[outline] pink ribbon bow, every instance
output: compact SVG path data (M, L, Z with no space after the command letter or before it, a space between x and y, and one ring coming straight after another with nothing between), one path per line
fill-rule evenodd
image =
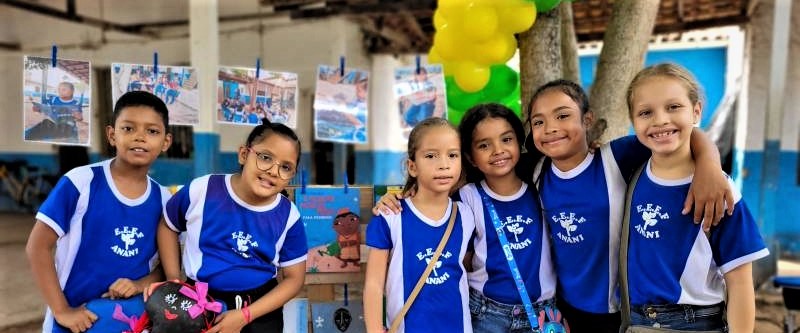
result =
M116 304L112 316L113 319L120 321L124 323L128 324L132 331L136 329L136 325L138 321L138 318L135 314L129 317L125 315L120 304Z
M196 318L206 310L218 313L222 312L222 305L218 302L208 302L206 297L208 289L207 283L200 282L196 282L195 286L195 290L184 285L180 290L182 294L196 301L196 304L189 308L187 311L192 319Z

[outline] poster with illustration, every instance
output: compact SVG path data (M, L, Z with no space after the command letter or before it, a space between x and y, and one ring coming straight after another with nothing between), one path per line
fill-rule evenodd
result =
M216 120L221 123L257 126L261 123L261 119L265 118L274 123L281 123L291 128L296 128L297 116L297 106L298 85L297 74L293 73L267 71L262 69L256 78L256 68L220 67L218 73L217 88L218 86Z
M54 66L51 58L44 57L24 56L23 90L23 140L56 144L89 146L90 142L91 122L91 67L88 61L57 59Z
M362 301L358 300L345 303L341 301L329 302L311 303L311 325L313 333L361 333L366 332L363 311L363 306Z
M368 72L355 69L347 69L342 76L340 68L319 65L314 104L315 115L314 119L316 140L337 142L362 144L367 143L367 122L368 110L367 106L368 84Z
M154 73L154 65L111 63L112 105L125 93L131 91L147 91L159 97L166 105L169 111L169 125L195 125L199 123L200 100L198 86L198 75L195 69L191 67L173 66L158 66L158 73Z
M404 186L402 185L373 185L374 203L377 204L385 194L392 194L397 195L402 194Z
M333 187L307 187L304 191L298 188L295 192L295 202L300 212L305 227L307 243L309 250L306 263L308 272L360 272L360 248L361 240L360 219L356 212L360 209L359 202L360 190L355 188Z
M396 69L394 89L398 104L400 119L400 125L403 131L404 138L407 138L414 126L423 120L432 117L446 117L447 106L445 84L442 65L437 64L418 67L405 67Z

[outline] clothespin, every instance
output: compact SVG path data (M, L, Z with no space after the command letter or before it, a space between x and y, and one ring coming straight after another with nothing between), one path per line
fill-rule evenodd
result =
M158 79L158 52L154 52L153 57L153 65L154 81L157 81Z
M346 170L344 173L344 193L347 194L349 190L349 184L348 186L349 181L348 180L348 175Z
M349 305L348 296L348 285L346 282L344 285L344 306L348 306Z
M55 44L54 43L52 47L51 58L51 64L53 68L56 68L57 66L57 45Z
M416 57L415 61L416 63L416 74L420 74L421 70L421 59L419 54L417 54Z
M260 56L256 61L256 69L255 76L257 82L258 80L260 75L261 61Z
M307 171L304 169L302 169L301 172L301 194L305 194L306 193L307 181Z
M340 74L343 78L345 74L345 58L344 56L340 56Z

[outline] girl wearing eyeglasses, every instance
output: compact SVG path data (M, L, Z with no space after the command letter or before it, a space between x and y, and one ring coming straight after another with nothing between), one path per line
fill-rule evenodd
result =
M255 127L238 151L238 160L242 170L235 174L208 175L194 179L175 194L165 205L165 212L158 233L159 254L168 280L179 279L181 271L178 235L184 232L185 242L183 250L182 263L188 282L200 281L208 283L211 296L226 303L228 311L223 313L207 332L283 332L282 306L299 292L304 282L307 247L304 229L297 207L281 193L295 175L302 145L294 132L283 124L273 124L263 118L262 124ZM283 277L279 284L276 278L280 269Z

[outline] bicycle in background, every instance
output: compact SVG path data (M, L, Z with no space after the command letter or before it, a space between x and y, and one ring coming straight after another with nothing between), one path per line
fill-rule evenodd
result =
M44 169L37 166L31 165L24 161L0 161L0 181L3 183L0 189L0 193L6 193L16 204L18 208L28 212L35 212L46 198L57 180L58 176L47 174Z

